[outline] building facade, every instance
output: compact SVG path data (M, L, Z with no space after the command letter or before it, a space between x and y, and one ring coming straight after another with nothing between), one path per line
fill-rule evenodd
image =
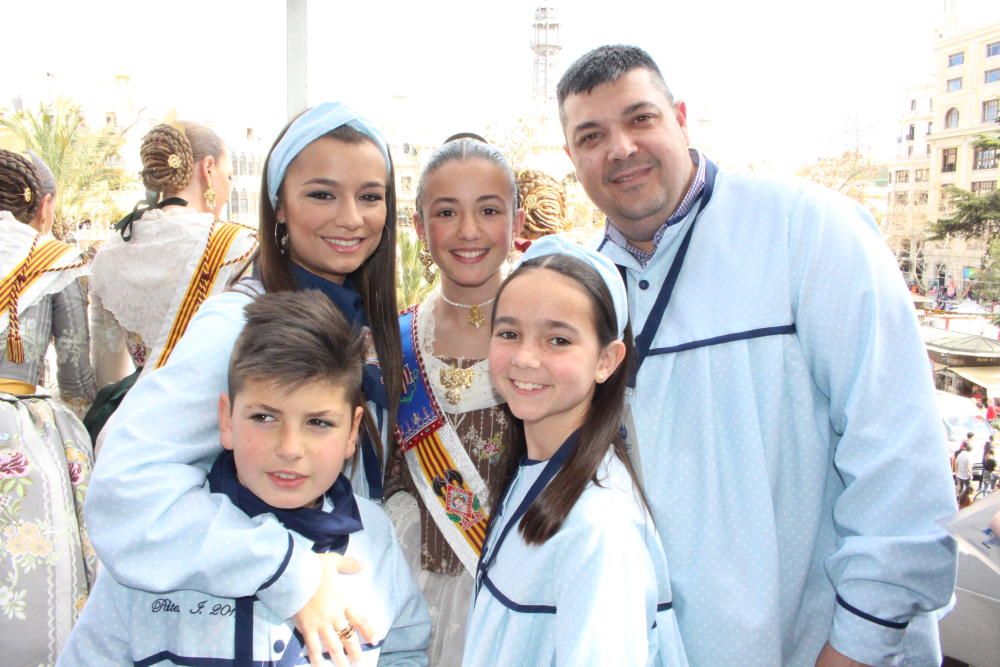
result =
M889 246L897 253L904 276L926 287L953 285L959 295L968 289L969 281L982 266L987 252L987 239L948 239L940 241L925 241L930 224L952 212L948 192L949 185L981 195L995 190L1000 173L997 151L978 149L973 145L979 135L1000 131L1000 22L971 31L957 33L939 32L934 54L935 71L930 83L908 90L901 118L896 160L890 164L890 179L887 220L884 229Z

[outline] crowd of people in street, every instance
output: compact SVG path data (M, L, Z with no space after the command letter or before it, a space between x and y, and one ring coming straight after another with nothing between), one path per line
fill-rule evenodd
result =
M536 198L524 196L508 158L484 138L467 131L447 139L422 166L412 220L398 220L393 159L381 132L343 101L323 102L291 118L267 153L256 229L221 220L233 165L217 134L193 121L157 125L142 141L143 182L151 196L121 221L92 261L50 235L55 181L38 157L0 150L0 328L7 336L0 368L0 623L5 665L197 664L604 665L941 665L937 623L955 588L956 545L940 525L972 485L974 464L996 469L992 446L978 463L963 442L950 475L944 433L910 294L868 211L845 197L806 182L729 171L689 145L686 111L647 52L632 46L601 46L579 57L558 82L558 111L576 177L607 222L590 244L533 232L509 273L505 267ZM397 233L407 223L417 232L430 295L401 314L396 311ZM43 361L51 341L58 357L58 378L45 378Z

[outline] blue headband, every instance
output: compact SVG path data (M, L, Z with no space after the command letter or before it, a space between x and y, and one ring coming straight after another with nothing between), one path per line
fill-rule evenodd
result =
M626 287L616 266L610 259L596 251L578 244L562 234L553 234L535 240L521 257L518 266L525 261L532 259L555 254L570 256L582 261L595 270L606 284L611 296L617 320L617 332L619 341L623 338L629 315Z
M288 167L297 155L316 139L343 125L347 125L360 132L372 140L385 159L387 174L390 168L390 160L387 145L379 132L347 106L339 102L326 102L307 110L290 125L282 138L272 151L268 159L267 177L268 181L268 194L272 207L276 207L278 191Z

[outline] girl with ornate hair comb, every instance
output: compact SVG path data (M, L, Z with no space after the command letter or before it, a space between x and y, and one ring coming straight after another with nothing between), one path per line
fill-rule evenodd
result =
M219 433L214 407L226 384L226 361L244 323L243 307L260 293L318 288L367 338L362 388L370 408L358 449L362 453L346 473L358 494L374 499L382 498L382 449L391 439L401 384L400 346L395 307L395 194L392 161L385 141L372 126L345 105L335 102L316 105L292 120L275 141L264 166L258 251L254 261L254 278L242 280L230 291L207 299L165 365L140 379L110 423L87 508L92 534L103 563L125 585L152 590L193 589L226 596L255 596L281 618L293 618L305 641L312 664L321 664L324 649L339 666L360 656L359 634L370 636L363 618L338 595L337 567L346 567L341 557L295 548L287 530L274 520L248 517L217 501L203 487L208 466L219 452Z
M433 280L435 266L441 283L424 301L399 317L407 380L398 423L399 455L391 475L391 487L409 492L394 495L387 504L432 614L431 664L445 667L460 666L474 572L488 521L492 486L499 480L501 455L510 446L513 427L489 381L486 358L490 337L490 310L502 277L501 268L525 219L518 205L513 173L502 153L476 135L464 133L448 140L430 157L419 179L413 223L424 246L425 276Z

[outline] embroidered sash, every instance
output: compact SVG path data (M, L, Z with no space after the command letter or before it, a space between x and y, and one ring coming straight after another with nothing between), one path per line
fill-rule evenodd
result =
M25 258L12 269L0 282L0 311L8 315L7 358L14 363L24 363L24 347L20 334L19 311L31 304L22 302L20 297L32 287L46 273L82 267L86 264L85 260L66 266L55 266L71 252L78 255L80 251L54 238L39 242L40 237L36 236Z
M194 272L173 319L156 363L146 366L153 368L160 368L166 363L175 346L185 331L200 306L205 300L211 291L221 268L246 260L253 253L254 247L241 256L229 261L224 261L231 246L245 226L230 222L222 223L216 222L208 237L206 247Z
M400 401L396 430L397 439L405 456L412 477L425 506L439 529L468 572L473 576L483 547L489 517L481 499L487 497L487 487L464 447L457 433L442 410L427 377L419 349L417 326L417 306L413 306L400 316L403 368L404 394Z

